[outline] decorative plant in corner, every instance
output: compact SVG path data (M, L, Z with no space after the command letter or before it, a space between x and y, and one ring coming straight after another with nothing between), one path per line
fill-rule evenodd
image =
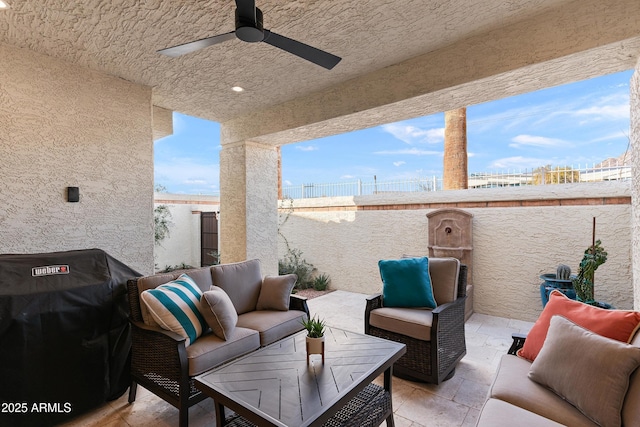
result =
M315 317L313 317L307 320L303 320L302 323L307 332L306 340L307 362L309 364L311 354L321 354L322 358L322 363L324 366L324 339L325 321Z
M578 274L572 281L578 300L591 305L600 305L595 301L594 290L594 278L595 272L599 266L605 263L607 259L607 253L601 245L601 240L596 240L594 244L585 250L584 255L580 264Z

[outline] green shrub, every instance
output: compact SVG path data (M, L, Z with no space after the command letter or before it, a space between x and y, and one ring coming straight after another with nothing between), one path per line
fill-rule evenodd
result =
M318 291L326 291L330 283L330 279L329 275L322 273L314 278L313 283L313 288Z
M193 269L196 267L187 264L183 262L183 263L173 266L168 265L162 270L157 272L160 273L167 273L178 270L186 270Z
M289 274L296 274L298 278L294 287L298 289L307 289L313 286L313 274L316 270L314 266L306 261L302 256L302 251L296 249L292 249L285 255L284 259L279 260L278 265L280 275Z

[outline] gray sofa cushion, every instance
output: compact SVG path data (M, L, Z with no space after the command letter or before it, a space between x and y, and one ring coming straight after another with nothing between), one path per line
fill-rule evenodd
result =
M563 425L509 403L496 399L488 399L483 406L481 413L476 425L478 427L514 426L523 427L559 427Z
M585 416L574 406L558 397L554 392L527 378L531 365L530 361L508 354L503 356L498 367L495 379L489 391L489 397L502 400L564 425L579 427L585 426L592 427L598 426Z
M225 341L210 332L202 336L186 349L190 376L198 375L223 363L257 349L260 347L259 333L254 330L238 327L236 327L232 336L229 340Z
M238 318L235 308L227 294L220 287L212 286L210 290L203 293L201 300L201 310L203 316L215 335L227 341L232 336L236 326Z
M458 280L460 261L454 258L429 258L429 272L432 284L434 296L438 305L455 301L457 299L458 287Z
M264 311L256 311L245 313L239 316L237 326L252 329L258 331L260 336L260 345L265 346L296 332L303 330L302 320L306 318L306 313L298 310L280 311L262 310Z
M259 296L256 307L257 310L274 310L287 311L289 308L290 296L297 280L297 274L286 274L288 275L270 276L264 276Z
M631 376L628 390L623 405L622 414L623 426L640 426L640 405L637 403L640 402L640 367ZM640 332L636 332L635 336L632 340L630 344L640 348Z
M260 264L259 260L255 259L236 263L217 265L211 267L211 274L214 285L223 289L230 298L239 315L245 313L255 310L260 292L262 283Z
M430 341L431 328L433 317L432 311L428 309L412 308L394 308L383 307L371 311L369 321L370 325L382 329L392 332L409 336L424 341Z
M598 335L560 316L553 316L544 344L538 356L531 366L528 378L549 388L581 410L586 416L602 426L620 426L622 422L621 413L624 399L628 389L630 375L640 366L640 348Z

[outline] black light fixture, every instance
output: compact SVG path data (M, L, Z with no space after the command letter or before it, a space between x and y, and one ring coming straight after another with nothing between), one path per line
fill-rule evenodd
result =
M67 187L67 201L70 202L79 202L79 187Z

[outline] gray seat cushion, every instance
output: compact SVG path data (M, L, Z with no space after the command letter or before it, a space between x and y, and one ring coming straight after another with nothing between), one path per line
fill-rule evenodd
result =
M496 399L488 399L485 403L475 427L515 426L522 427L559 427L563 425L509 403Z
M579 427L595 427L596 425L571 404L565 401L553 392L528 378L531 363L519 357L507 354L503 356L498 367L494 382L489 391L489 397L501 400L512 404L564 425Z
M412 337L424 341L430 341L431 331L433 316L432 311L428 309L416 308L408 308L382 307L371 311L369 321L370 325L384 330Z
M240 327L236 327L232 336L229 340L223 340L211 332L200 337L191 344L186 350L188 361L190 376L198 375L215 367L223 363L257 349L260 347L260 337L257 331Z
M307 318L305 312L297 310L282 311L270 310L256 311L245 313L239 316L237 326L239 327L252 329L259 332L261 346L267 345L303 329L302 320Z

